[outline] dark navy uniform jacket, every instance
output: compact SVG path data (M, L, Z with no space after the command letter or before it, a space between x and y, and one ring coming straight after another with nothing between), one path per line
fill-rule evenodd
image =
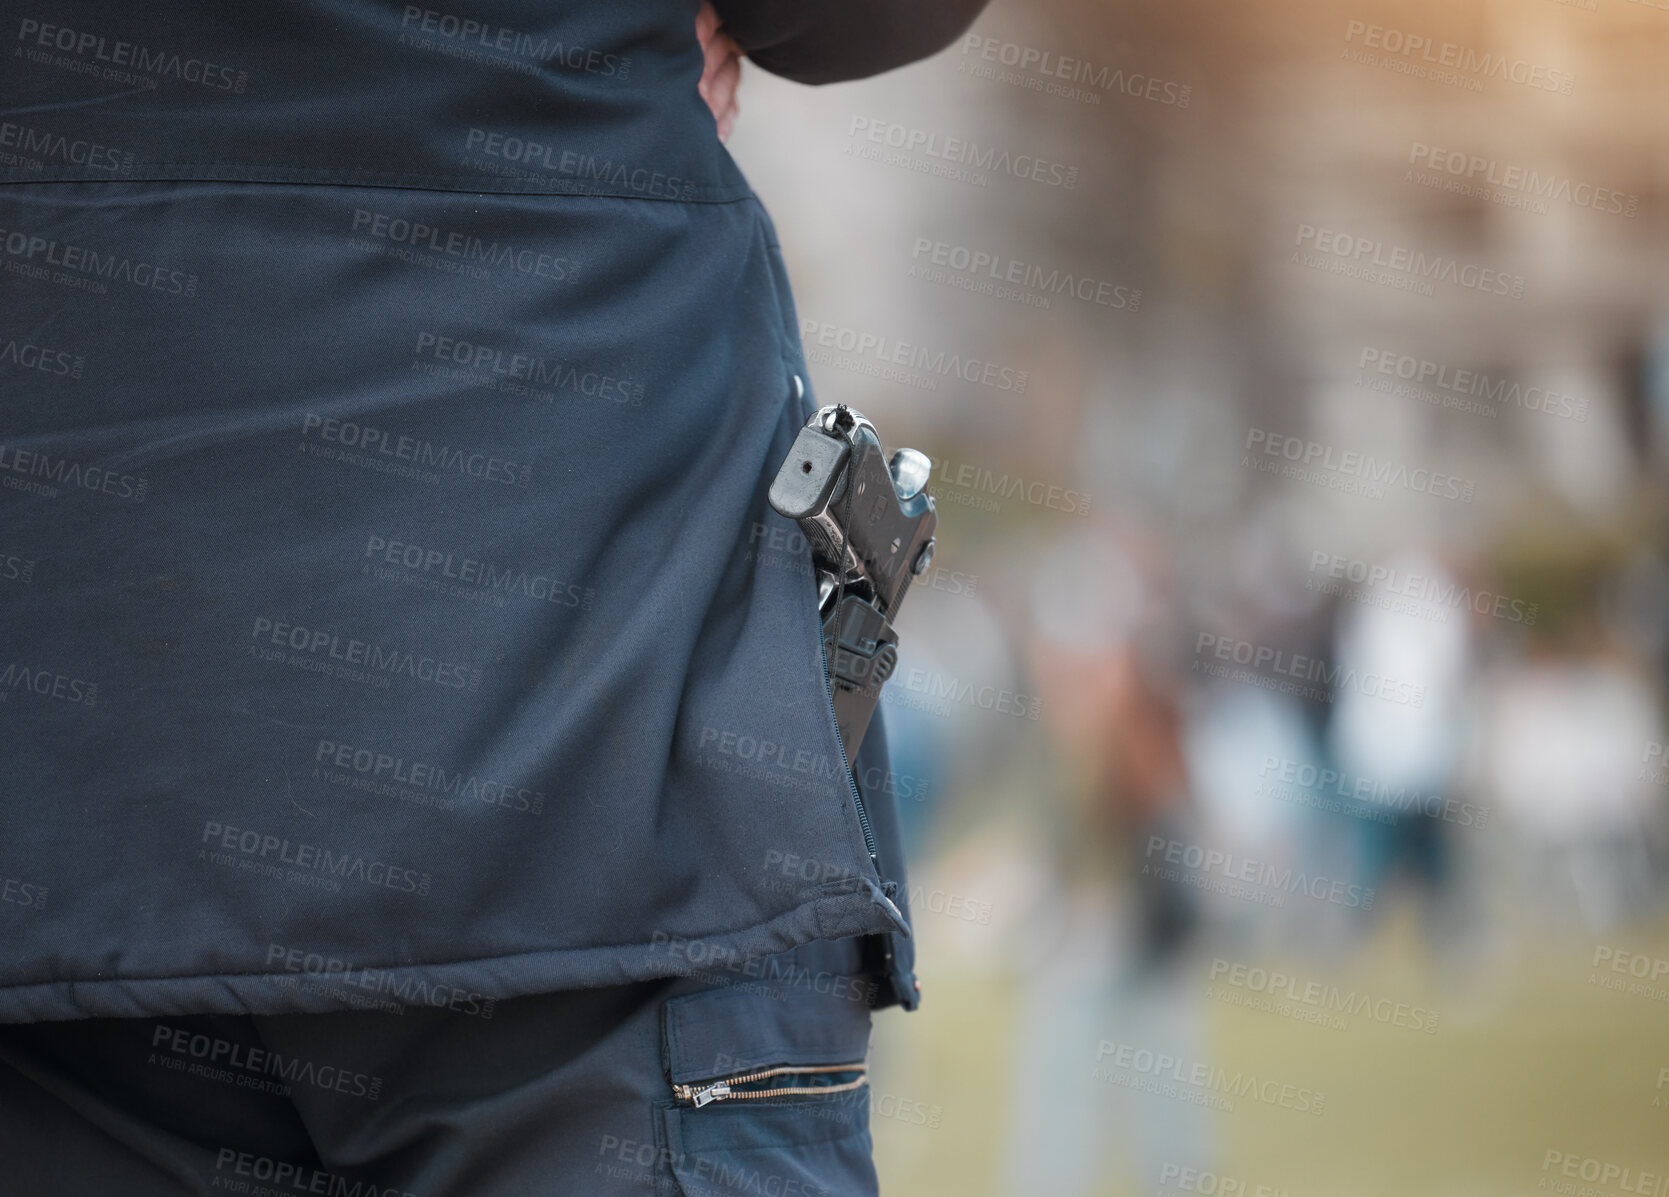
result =
M813 939L875 934L893 1000L914 1004L906 909L880 723L851 770L836 739L805 542L765 504L767 486L814 401L772 223L720 142L696 86L702 67L691 0L492 2L3 0L0 65L0 1021L201 1012L317 1011L392 1001L467 1009L513 995L728 967ZM734 30L765 67L813 81L870 73L939 48L978 6L941 3L902 22L881 4L721 5ZM881 832L878 868L859 826L860 800Z

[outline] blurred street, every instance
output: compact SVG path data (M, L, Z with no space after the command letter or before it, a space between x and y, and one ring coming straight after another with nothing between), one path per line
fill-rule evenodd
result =
M884 1192L965 1197L1284 1194L1293 1197L1669 1192L1669 326L1669 7L1640 0L1286 1L1235 10L1203 3L996 2L960 43L928 63L866 82L806 89L745 67L732 152L772 212L792 277L817 400L849 403L933 459L940 549L901 617L902 660L882 702L909 841L923 1008L876 1017L872 1122Z

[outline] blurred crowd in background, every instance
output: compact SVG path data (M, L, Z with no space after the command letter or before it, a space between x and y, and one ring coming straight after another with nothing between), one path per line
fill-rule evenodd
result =
M1286 0L1237 8L1191 0L995 2L960 43L929 63L863 83L809 90L746 71L732 151L771 210L788 260L818 401L850 403L934 459L940 554L901 617L902 661L883 703L908 836L924 1002L920 1013L878 1018L873 1121L885 1188L927 1194L1648 1192L1669 1169L1669 766L1663 701L1669 657L1669 6L1633 0Z

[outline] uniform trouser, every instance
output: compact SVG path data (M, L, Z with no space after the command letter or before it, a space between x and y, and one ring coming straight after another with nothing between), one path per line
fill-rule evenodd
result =
M542 1194L713 1197L875 1194L868 1127L868 1089L857 1073L835 1067L865 1060L875 983L859 973L859 940L819 941L766 958L703 960L692 952L687 975L617 987L559 992L498 1001L484 1016L430 1008L273 1016L213 1015L81 1020L0 1026L0 1191L8 1197L152 1197L220 1193L354 1197L525 1197ZM697 1106L673 1086L784 1069L736 1090L777 1092L773 1097L720 1098Z

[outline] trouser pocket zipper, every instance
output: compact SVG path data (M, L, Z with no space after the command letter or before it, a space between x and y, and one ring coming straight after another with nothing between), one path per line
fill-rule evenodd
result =
M814 1097L853 1090L867 1084L867 1064L856 1063L810 1066L783 1066L725 1078L701 1084L676 1084L672 1086L675 1097L698 1108L719 1100L749 1100L791 1097ZM839 1074L850 1074L843 1080Z

